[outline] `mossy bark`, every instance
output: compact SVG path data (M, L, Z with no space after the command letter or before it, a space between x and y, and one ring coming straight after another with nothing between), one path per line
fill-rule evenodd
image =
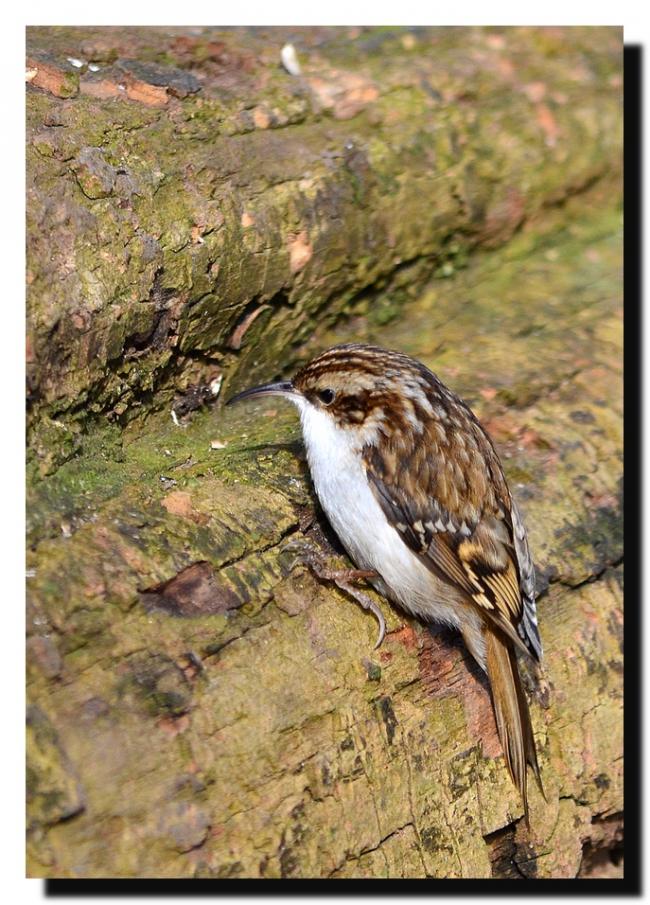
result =
M289 365L316 324L345 310L362 293L384 287L395 306L434 269L450 273L475 245L494 246L508 239L524 220L620 167L621 31L615 28L537 29L339 29L227 31L206 30L29 28L28 32L28 232L30 451L44 473L75 453L92 420L122 424L168 404L178 386L223 369L231 386ZM303 74L291 77L280 65L280 49L288 39L296 43Z
M28 558L29 870L30 876L389 877L565 877L588 874L595 851L618 849L622 830L622 623L620 295L620 31L613 29L490 29L231 32L31 30L32 57L51 66L29 93L31 339L33 414ZM329 343L356 338L402 348L424 360L469 401L496 441L514 492L524 509L537 569L544 668L540 681L528 684L547 802L532 788L530 833L503 763L485 682L456 637L421 625L384 605L390 632L376 653L372 618L295 563L302 548L323 547L340 563L310 488L295 419L279 402L225 412L217 399L177 426L168 415L173 394L222 370L230 387L273 375ZM298 47L304 75L293 79L277 67L280 46L289 39ZM54 77L67 56L104 67L73 80ZM103 97L120 77L129 97Z

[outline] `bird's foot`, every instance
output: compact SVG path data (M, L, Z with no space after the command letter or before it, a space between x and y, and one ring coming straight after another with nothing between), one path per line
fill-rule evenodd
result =
M318 579L334 583L338 588L350 596L364 609L371 612L378 621L379 628L377 641L374 646L375 651L382 643L386 632L385 620L379 605L366 594L354 586L353 582L378 578L378 574L375 570L352 569L333 569L329 568L323 558L314 550L303 551L294 563L292 568L299 563L306 565Z

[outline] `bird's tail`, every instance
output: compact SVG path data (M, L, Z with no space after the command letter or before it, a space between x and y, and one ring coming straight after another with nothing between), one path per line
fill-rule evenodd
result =
M528 706L518 668L513 641L487 626L485 630L487 672L490 684L497 728L504 752L507 766L513 782L520 792L523 802L526 823L529 827L529 814L527 780L527 765L531 766L542 793L543 791Z

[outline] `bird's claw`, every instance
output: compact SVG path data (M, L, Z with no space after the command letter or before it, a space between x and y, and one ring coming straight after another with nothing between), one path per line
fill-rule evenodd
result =
M380 647L384 640L386 632L386 626L383 614L379 606L373 603L372 609L371 610L377 619L379 625L378 638L372 650L376 650Z
M351 585L352 581L367 579L378 577L374 570L352 569L344 569L336 570L328 568L316 551L312 549L303 550L290 565L290 572L299 564L307 566L321 580L333 582L336 586L354 599L363 609L372 613L378 621L379 626L378 637L373 649L378 649L384 640L386 632L386 626L384 617L379 605L364 593Z
M384 640L386 632L386 626L383 614L379 605L366 594L351 586L350 581L340 579L334 579L337 586L355 600L363 609L371 612L377 620L379 625L378 638L372 650L378 649ZM366 577L365 575L359 577Z

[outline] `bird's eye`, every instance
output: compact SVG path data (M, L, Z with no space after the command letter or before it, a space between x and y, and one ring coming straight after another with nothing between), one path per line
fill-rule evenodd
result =
M320 390L317 394L321 402L325 405L329 405L333 402L335 395L334 390L327 388L326 389Z

